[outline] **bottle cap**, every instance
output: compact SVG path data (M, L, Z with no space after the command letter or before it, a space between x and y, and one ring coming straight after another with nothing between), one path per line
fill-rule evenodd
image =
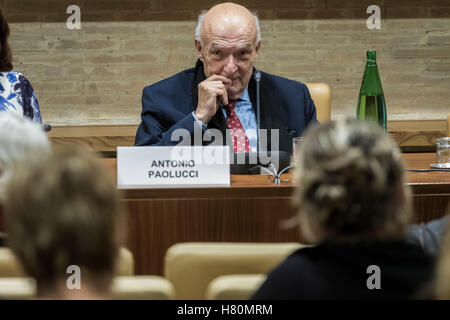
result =
M367 58L369 58L375 60L376 58L376 51L367 51Z

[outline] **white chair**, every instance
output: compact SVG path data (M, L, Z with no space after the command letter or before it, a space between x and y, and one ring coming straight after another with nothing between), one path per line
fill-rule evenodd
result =
M250 298L257 290L267 278L265 274L254 274L252 275L229 275L221 276L213 280L208 286L206 293L206 298L209 300L246 300Z
M174 289L171 283L159 276L122 276L118 277L115 277L111 288L111 299L130 300L168 300L174 298ZM0 298L7 299L19 299L21 300L33 298L36 293L36 284L34 279L26 277L14 277L12 278L0 278Z
M12 251L12 250L6 247L0 247L0 278L5 277L24 277L26 276L21 265L19 261ZM119 276L129 276L134 275L134 261L133 254L126 248L122 247L119 252L116 275Z

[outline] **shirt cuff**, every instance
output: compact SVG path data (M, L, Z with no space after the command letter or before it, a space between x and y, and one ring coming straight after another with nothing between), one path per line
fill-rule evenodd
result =
M194 112L193 110L192 115L194 118L197 124L202 127L203 131L206 131L208 128L206 124L205 124L200 120L199 120L195 114L195 110Z

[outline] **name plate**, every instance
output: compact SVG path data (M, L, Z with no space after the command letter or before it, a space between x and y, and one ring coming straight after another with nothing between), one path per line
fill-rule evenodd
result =
M230 152L228 146L163 147L149 146L147 147L117 147L117 183L119 189L152 188L206 187L219 187L230 186Z

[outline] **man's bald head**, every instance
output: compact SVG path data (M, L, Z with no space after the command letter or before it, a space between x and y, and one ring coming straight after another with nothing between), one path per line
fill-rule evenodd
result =
M203 11L198 18L198 23L195 32L195 39L201 43L203 43L204 37L209 35L212 32L219 31L225 31L225 29L234 30L237 32L243 32L252 33L255 38L255 43L261 40L259 21L257 15L251 12L246 8L240 5L228 2L216 5L207 11Z
M215 6L199 17L199 22L196 31L195 45L198 57L203 63L206 79L216 74L231 80L231 85L227 85L227 94L229 99L237 99L242 95L250 80L253 70L253 65L257 58L260 47L259 23L257 17L244 7L233 3L224 3Z

